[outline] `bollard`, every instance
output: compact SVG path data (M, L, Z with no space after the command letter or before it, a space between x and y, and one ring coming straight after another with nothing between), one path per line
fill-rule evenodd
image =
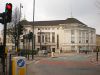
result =
M26 58L24 57L18 56L20 57L13 57L12 60L12 75L26 75Z
M96 53L96 60L98 63L98 50Z

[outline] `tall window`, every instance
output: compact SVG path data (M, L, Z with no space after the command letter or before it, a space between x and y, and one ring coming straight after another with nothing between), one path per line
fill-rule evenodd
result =
M82 43L82 31L80 29L79 34L79 43Z
M52 42L55 43L55 33L53 31L52 36Z
M81 37L79 37L79 43L81 43Z
M92 31L91 34L91 40L90 38L91 41L89 42L93 43L93 38L94 36Z
M86 43L88 43L88 40L86 40Z
M47 37L48 37L46 33L45 35L45 42L48 42Z
M74 35L75 34L74 30L71 30L71 35Z
M71 43L75 43L75 37L71 37Z
M45 42L48 42L49 44L50 40L50 32L46 32L45 35Z
M71 46L71 50L74 51L75 50L75 46Z
M38 36L38 43L40 43L40 36Z
M57 50L59 47L59 35L57 35Z
M85 43L85 32L82 32L82 43Z
M50 42L50 32L48 32L47 35L47 42Z
M87 31L86 34L86 43L89 43L89 35Z
M44 44L44 35L42 35L42 41Z

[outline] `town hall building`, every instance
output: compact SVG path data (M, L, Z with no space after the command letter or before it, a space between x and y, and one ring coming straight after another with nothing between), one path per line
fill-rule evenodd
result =
M30 32L34 32L34 37L35 41L34 45L36 50L45 50L58 52L62 51L63 52L79 52L84 50L89 51L93 51L93 50L96 46L96 32L95 28L88 27L87 25L81 22L75 18L69 18L65 20L61 20L45 21L36 21L33 23L34 22L29 22L25 20L24 20L20 23L23 24L23 25L25 29L23 32L24 34L22 35L25 35L29 33ZM24 45L20 45L22 49L23 46Z

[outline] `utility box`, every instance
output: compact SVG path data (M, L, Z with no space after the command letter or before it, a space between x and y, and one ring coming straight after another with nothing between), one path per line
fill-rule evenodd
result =
M12 75L26 75L26 58L24 57L19 56L17 57L13 57L12 60Z

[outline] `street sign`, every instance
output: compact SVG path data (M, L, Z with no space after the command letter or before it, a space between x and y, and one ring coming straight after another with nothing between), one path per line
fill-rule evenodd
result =
M23 59L19 59L17 62L17 66L19 67L23 67L25 65L25 61Z

